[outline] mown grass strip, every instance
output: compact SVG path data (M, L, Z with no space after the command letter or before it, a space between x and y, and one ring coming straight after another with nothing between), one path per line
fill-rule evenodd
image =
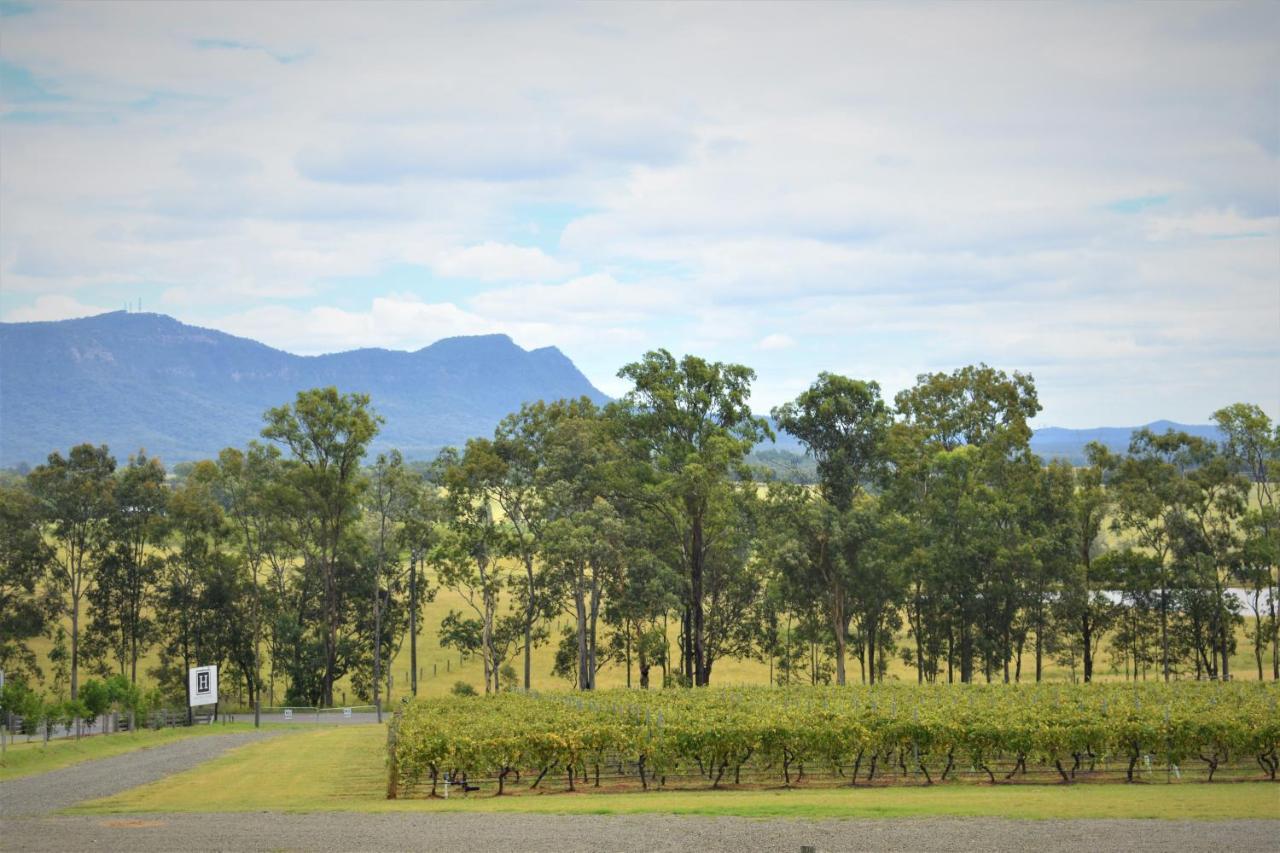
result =
M1280 813L1280 784L1029 785L1001 786L950 784L929 788L813 789L733 791L690 790L623 793L528 791L526 784L514 795L497 798L487 794L429 800L385 800L384 731L383 726L355 726L311 731L243 746L190 771L108 798L80 805L68 811L93 814L165 812L331 811L382 812L488 812L578 814L668 814L773 818L891 818L937 816L998 816L1022 819L1127 818L1216 820L1263 818L1275 819Z

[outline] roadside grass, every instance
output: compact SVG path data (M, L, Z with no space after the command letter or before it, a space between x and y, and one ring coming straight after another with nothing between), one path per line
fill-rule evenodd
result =
M635 814L648 813L769 818L854 818L936 816L996 816L1022 819L1131 818L1218 820L1280 817L1280 785L1266 783L1019 785L995 786L961 783L924 787L648 791L627 793L532 791L521 785L522 792L499 798L486 794L446 799L385 799L385 726L363 725L318 730L243 746L192 770L110 797L78 805L67 812L81 814L272 811L443 812L594 814Z
M241 732L254 730L250 722L199 726L107 734L96 734L79 739L58 737L45 744L38 736L29 741L21 740L7 744L3 758L0 762L0 781L56 770L82 762L149 748L192 737Z

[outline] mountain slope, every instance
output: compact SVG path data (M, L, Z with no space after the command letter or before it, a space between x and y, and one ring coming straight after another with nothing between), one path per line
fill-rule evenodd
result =
M410 458L429 457L441 447L491 432L498 420L527 401L586 395L599 402L607 399L554 347L525 351L504 335L448 338L415 352L368 349L318 356L296 356L247 339L188 325L163 315L115 312L88 318L55 322L0 324L0 465L40 462L51 451L85 441L108 444L121 459L141 447L169 463L207 457L228 445L242 445L259 434L264 410L290 401L299 389L329 385L370 394L374 408L387 420L373 450L397 447Z

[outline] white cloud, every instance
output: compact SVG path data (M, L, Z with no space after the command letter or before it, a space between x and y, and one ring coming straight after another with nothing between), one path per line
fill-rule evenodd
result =
M794 347L796 343L794 339L788 335L780 333L772 333L759 340L756 345L757 349L764 350L779 350L788 349Z
M433 269L442 276L487 282L504 281L524 281L529 283L557 279L572 274L575 265L558 262L538 248L486 242L464 248L447 250L440 253L433 262Z
M73 297L57 294L38 296L30 305L12 309L4 313L5 322L26 322L62 320L96 315L111 310L82 303Z
M1226 395L1257 400L1280 414L1276 383L1280 265L1274 94L1280 19L1268 5L945 7L827 5L798 16L790 7L754 3L728 18L718 6L472 6L404 5L377 16L352 3L293 7L105 3L43 6L5 21L4 61L30 73L34 88L0 92L0 274L4 317L69 314L83 302L113 303L155 289L169 312L306 353L366 345L413 348L450 334L506 331L525 346L561 345L608 391L617 365L655 346L760 365L759 397L789 394L825 368L890 381L979 359L1036 370L1049 418L1080 426L1121 417L1202 419Z
M314 354L368 347L414 350L444 337L493 333L501 330L489 322L450 303L428 304L409 297L375 297L367 311L351 311L323 305L305 309L277 306L264 306L220 318L219 327L236 334L262 341L281 349L302 354Z
M1148 238L1158 241L1165 241L1180 238L1201 238L1222 239L1245 238L1280 238L1280 216L1253 217L1246 216L1233 209L1201 209L1178 216L1157 216L1150 218L1147 227Z

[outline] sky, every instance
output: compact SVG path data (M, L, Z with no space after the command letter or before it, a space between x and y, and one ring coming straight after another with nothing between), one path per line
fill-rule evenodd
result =
M1035 376L1043 426L1133 425L1163 418L1202 424L1216 408L1243 399L1280 417L1280 3L732 4L49 3L0 0L0 320L55 320L136 306L308 355L368 346L414 350L443 337L503 331L524 347L559 346L606 394L626 391L617 368L656 347L754 367L753 406L762 410L796 396L824 370L879 382L889 398L921 374L979 362Z

